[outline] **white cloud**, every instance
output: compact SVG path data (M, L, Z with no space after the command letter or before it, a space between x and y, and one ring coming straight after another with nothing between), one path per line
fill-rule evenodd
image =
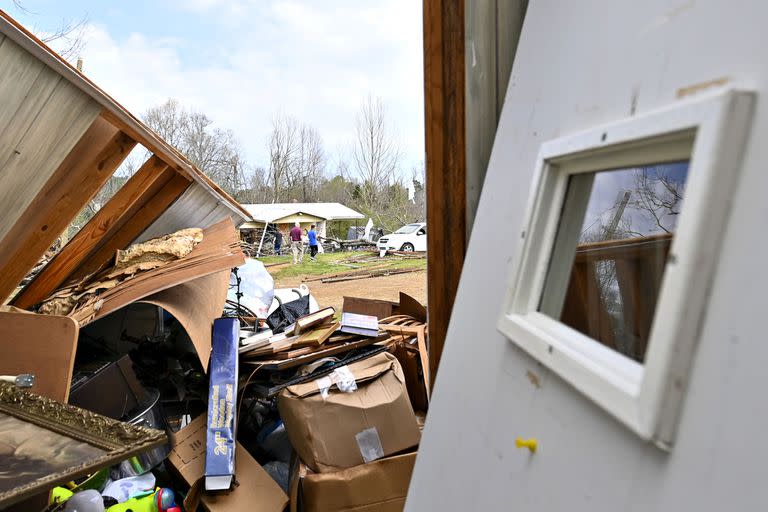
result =
M421 28L421 9L418 2L399 0L375 3L340 0L321 2L310 1L194 0L183 5L197 16L215 17L210 34L189 34L183 39L150 36L137 32L120 39L114 38L107 27L97 24L90 27L84 57L86 74L133 113L140 114L147 108L172 97L209 115L219 127L233 129L253 163L265 164L265 147L272 116L279 110L317 127L325 141L326 149L333 153L351 140L356 110L367 95L381 96L388 108L409 166L423 158L423 94Z

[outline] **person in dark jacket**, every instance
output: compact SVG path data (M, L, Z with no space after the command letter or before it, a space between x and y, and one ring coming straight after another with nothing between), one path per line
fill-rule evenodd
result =
M274 248L276 255L281 255L281 250L283 238L282 235L278 229L275 229L274 240Z

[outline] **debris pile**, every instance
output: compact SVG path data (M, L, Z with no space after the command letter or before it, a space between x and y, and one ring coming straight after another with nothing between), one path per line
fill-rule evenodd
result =
M37 379L25 392L46 394L71 415L89 418L86 428L62 430L74 442L103 446L94 422L140 426L124 453L102 460L84 455L67 468L33 479L24 493L0 488L0 507L37 494L50 511L79 510L80 503L89 500L105 511L141 510L230 512L267 511L399 510L403 507L429 400L426 307L404 294L395 302L345 296L342 311L318 305L307 289L278 290L261 262L244 258L233 224L227 219L206 229L187 229L118 250L109 265L59 288L35 308L37 314L10 308L0 311L0 340L26 338L25 349L13 352L2 373L33 374ZM17 414L0 393L0 414ZM346 279L367 277L354 271Z

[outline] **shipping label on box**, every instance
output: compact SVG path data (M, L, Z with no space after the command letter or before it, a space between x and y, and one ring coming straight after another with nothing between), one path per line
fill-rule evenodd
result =
M420 432L408 395L402 370L395 357L386 352L349 365L341 377L319 379L315 381L288 387L279 396L278 407L292 445L304 463L316 472L329 472L362 464L403 451L419 444Z

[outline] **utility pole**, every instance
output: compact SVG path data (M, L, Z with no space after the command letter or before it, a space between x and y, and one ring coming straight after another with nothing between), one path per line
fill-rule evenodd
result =
M631 192L629 191L625 191L622 198L618 202L617 209L610 224L605 230L605 240L613 239L614 233L623 214L630 198Z

